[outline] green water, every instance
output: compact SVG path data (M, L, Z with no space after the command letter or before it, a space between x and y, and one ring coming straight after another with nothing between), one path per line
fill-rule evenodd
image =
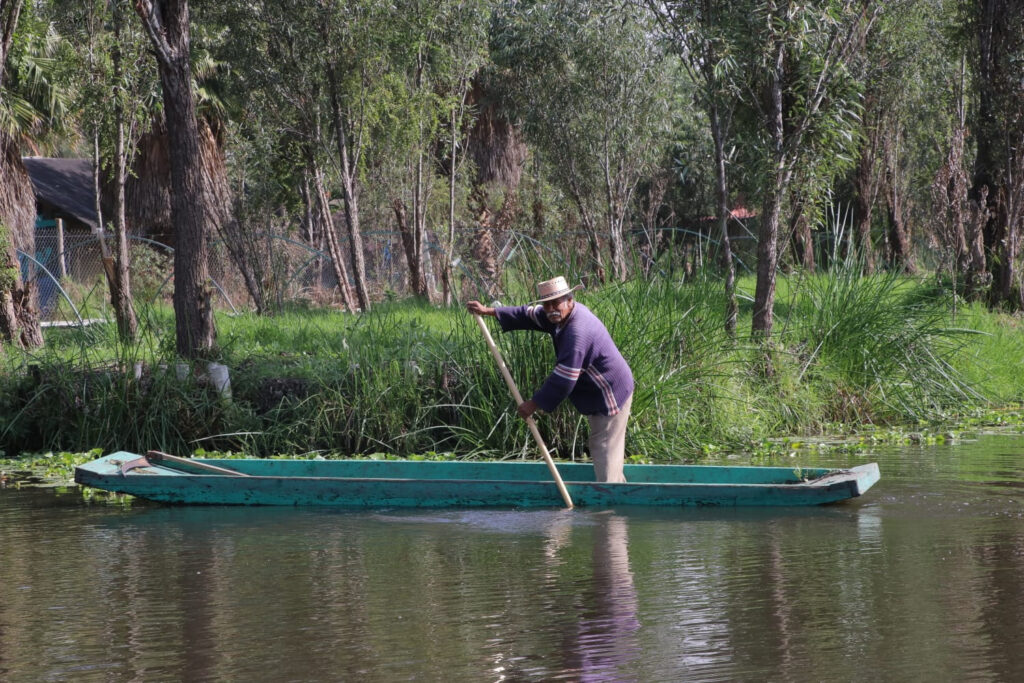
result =
M794 464L849 465L871 460L880 464L883 479L861 499L825 508L712 510L353 511L256 508L174 508L140 503L128 509L84 505L78 493L0 490L0 681L290 680L385 681L682 681L1023 680L1024 670L1024 437L992 435L953 445L886 448L867 455L794 460Z

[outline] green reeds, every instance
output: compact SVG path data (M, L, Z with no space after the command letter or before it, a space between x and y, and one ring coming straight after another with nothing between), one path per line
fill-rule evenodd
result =
M206 376L205 363L182 364L173 356L173 321L166 307L140 310L144 333L132 345L118 341L113 324L47 332L47 347L34 353L8 352L0 362L0 449L7 452L104 450L239 451L255 456L310 453L329 455L454 453L458 457L537 458L529 434L471 316L460 306L445 310L413 302L391 302L356 316L326 310L293 309L271 317L219 316L219 361L231 369L231 397L220 394ZM770 349L777 359L775 376L767 379L755 370L764 346L724 334L724 288L715 273L700 269L684 282L665 274L583 290L577 297L603 320L633 369L637 386L627 444L628 454L654 461L692 460L713 448L738 450L761 438L819 431L832 422L910 422L941 419L959 409L983 402L975 356L980 342L988 355L1024 355L1017 335L995 333L1001 326L973 308L976 326L991 325L985 336L967 333L964 314L951 328L948 303L935 289L894 273L863 278L853 266L822 275L780 278L776 328ZM546 334L493 334L524 396L529 396L551 371L555 356ZM568 403L538 420L543 437L558 459L585 458L586 422ZM516 298L530 299L534 281L561 273L574 280L580 273L531 255L528 268L509 275ZM1020 400L1020 390L1008 374L1003 386L1006 400ZM741 308L740 331L749 329L749 296ZM754 290L748 277L738 283L740 293Z
M861 421L930 420L952 406L982 399L953 367L952 362L972 333L968 329L951 327L948 303L941 295L921 296L922 288L904 276L891 272L862 276L858 263L838 267L831 272L807 278L794 297L793 321L788 337L798 350L798 384L825 383L834 405L828 419Z

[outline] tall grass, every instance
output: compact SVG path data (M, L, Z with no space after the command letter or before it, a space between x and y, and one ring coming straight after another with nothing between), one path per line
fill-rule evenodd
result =
M834 418L858 421L882 419L924 420L951 406L982 398L951 364L972 333L968 329L950 327L949 304L942 295L921 296L922 289L893 271L861 277L859 264L853 264L807 280L794 297L793 325L789 336L799 350L798 382L823 382L831 386L831 400L840 402L830 407Z
M9 353L0 360L0 450L162 449L174 452L230 450L256 455L280 453L402 454L451 451L461 457L535 457L534 447L474 320L460 307L445 310L408 302L381 304L368 314L355 316L324 310L291 309L273 317L218 316L220 362L231 368L232 396L222 397L205 377L205 363L193 364L181 380L173 352L173 321L167 309L152 307L140 311L146 333L132 346L119 343L113 324L47 332L47 347L35 353ZM637 384L627 445L629 453L663 461L698 458L709 446L742 449L753 439L819 431L834 422L909 422L941 419L989 397L1020 400L1020 371L992 364L983 371L977 355L1024 357L1019 335L1002 331L1011 323L974 308L952 328L942 292L893 273L863 278L852 265L827 274L780 279L776 330L771 351L777 359L775 376L763 377L756 368L766 349L744 337L730 339L723 330L724 296L719 278L703 270L684 283L666 275L584 290L577 296L604 321L633 369ZM494 335L524 396L529 396L551 370L555 356L546 334L498 334ZM584 458L586 421L567 403L538 422L556 458ZM512 304L532 298L532 283L558 272L575 279L580 272L531 256L511 280ZM742 297L740 331L750 329L750 296ZM753 292L752 278L738 282L740 294Z

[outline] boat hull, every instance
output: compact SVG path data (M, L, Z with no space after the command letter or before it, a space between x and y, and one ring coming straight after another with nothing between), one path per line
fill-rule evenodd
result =
M565 504L544 463L508 462L445 462L382 460L346 460L342 461L195 459L196 463L231 469L240 476L187 470L189 466L161 467L134 453L118 452L76 467L75 481L83 485L166 503L183 504L305 506L330 506L356 508L404 507L557 507ZM752 467L626 465L627 484L594 483L592 465L566 462L557 466L575 506L595 507L634 506L674 507L687 506L779 506L828 504L860 496L880 478L877 465L872 463L846 470Z

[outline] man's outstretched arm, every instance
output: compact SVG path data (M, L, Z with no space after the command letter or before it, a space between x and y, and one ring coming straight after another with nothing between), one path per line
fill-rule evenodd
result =
M476 315L496 317L496 309L491 307L486 306L475 300L469 300L466 305L467 311L472 314Z

